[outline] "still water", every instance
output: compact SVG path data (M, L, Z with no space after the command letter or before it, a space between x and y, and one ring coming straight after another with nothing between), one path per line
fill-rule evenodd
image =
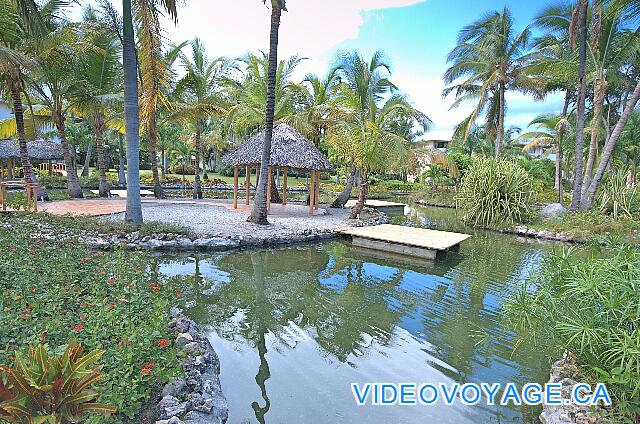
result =
M522 347L514 352L514 335L499 318L500 306L518 281L537 271L542 258L553 246L488 232L472 232L473 237L462 244L460 251L433 262L386 255L352 247L350 242L341 240L285 248L178 257L162 256L158 270L166 282L180 287L187 314L209 331L210 340L221 358L221 382L230 407L229 423L376 423L537 423L537 410L517 407L447 405L387 407L355 406L350 384L372 382L401 383L505 383L546 382L550 364L534 349ZM394 223L455 230L451 220L454 210L413 207L404 215L393 216Z

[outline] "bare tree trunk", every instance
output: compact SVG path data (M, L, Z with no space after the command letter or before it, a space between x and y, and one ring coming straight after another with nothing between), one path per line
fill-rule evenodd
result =
M602 154L601 160L590 185L586 193L586 198L581 206L584 210L590 208L593 204L594 199L608 163L625 126L640 97L640 81L638 81L632 96L618 121L612 131L610 136L605 145Z
M271 179L271 194L270 199L271 203L282 203L282 199L278 191L277 184L276 185L277 177Z
M54 121L60 138L67 174L67 187L69 198L83 198L83 192L78 180L74 162L71 155L65 132L65 118L60 105L54 113Z
M256 188L253 208L248 221L262 225L268 225L267 214L268 214L266 202L268 179L268 169L270 162L271 145L273 132L273 124L275 104L276 75L278 63L277 59L278 41L278 34L282 10L282 3L278 0L272 0L272 7L270 33L269 59L267 81L267 92L265 118L265 137L261 159L260 176Z
M368 194L368 171L366 168L362 171L361 175L360 190L358 198L356 204L352 209L350 217L352 219L356 219L363 209L365 205Z
M139 159L139 117L137 67L137 59L132 18L131 0L123 0L123 59L124 81L124 108L126 135L127 189L126 212L125 217L126 221L140 227L143 221L140 190Z
M99 197L110 197L109 188L107 179L106 174L105 164L104 147L104 142L103 137L102 128L98 127L94 128L96 141L97 160L97 164L99 175Z
M498 157L501 155L503 143L504 133L504 127L505 105L505 87L503 83L499 83L499 106L498 125L496 137L495 156Z
M165 178L166 172L167 160L164 147L162 147L161 152L161 174L162 178Z
M356 171L354 166L352 164L350 175L347 176L345 187L343 191L333 202L330 207L333 208L343 208L348 201L351 195L353 189L355 178Z
M203 199L201 184L200 179L200 168L199 170L201 155L201 135L204 126L204 122L200 118L196 124L195 145L195 157L194 176L194 180L193 199Z
M37 197L44 200L48 199L47 193L42 186L38 184L31 164L29 159L24 121L24 111L20 94L21 94L21 87L19 82L15 81L11 81L9 82L14 111L14 116L18 135L21 165L22 165L25 181L36 186L37 192Z
M584 152L585 103L586 91L586 65L587 31L586 29L587 19L588 0L581 0L578 14L580 44L579 51L579 72L578 91L577 106L576 129L575 164L572 199L570 207L571 211L576 211L580 206L581 202Z
M89 143L87 147L87 150L85 158L83 170L81 176L87 178L85 177L89 177L90 173L89 171L90 169L90 164L92 153L93 144Z
M151 157L151 166L154 189L154 196L158 199L164 199L165 197L159 178L158 167L158 162L157 141L158 135L155 110L150 111L148 126L149 148L149 153Z

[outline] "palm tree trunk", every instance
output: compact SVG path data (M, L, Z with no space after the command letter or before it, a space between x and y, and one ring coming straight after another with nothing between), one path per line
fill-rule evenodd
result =
M164 147L162 147L161 152L161 174L162 178L165 178L166 172L167 160Z
M25 181L36 186L37 188L37 198L48 199L45 189L37 184L34 172L28 156L27 143L24 122L24 111L20 94L21 94L21 87L19 82L15 81L10 81L9 83L13 105L15 122L18 134L20 157L22 167Z
M559 129L558 133L557 144L557 149L555 165L555 188L558 194L558 203L563 204L563 197L564 191L562 178L563 148L564 130L564 126ZM570 91L568 88L565 94L565 98L561 118L566 119L567 114L570 101Z
M502 151L504 132L505 105L505 87L503 83L499 83L499 106L498 125L496 137L495 154L496 157L499 157Z
M348 201L351 195L353 189L355 178L356 170L354 166L352 165L350 174L347 177L345 187L343 191L333 202L330 207L333 208L343 208Z
M93 144L88 144L86 153L85 158L83 170L81 176L87 178L85 177L89 177L90 162L91 160Z
M360 190L356 204L352 209L350 217L352 219L356 219L363 209L365 205L368 194L368 171L366 168L361 172Z
M94 128L96 141L97 160L97 164L99 175L99 197L109 197L109 190L105 166L104 145L103 134L101 126Z
M154 189L154 196L159 199L165 198L164 192L160 182L158 170L158 165L157 142L158 135L156 117L156 111L152 110L150 113L148 125L149 149L149 153L151 156L151 166Z
M126 138L127 168L127 198L125 220L139 226L143 221L140 191L139 160L139 124L138 101L137 60L132 19L131 0L123 0L123 59L124 81L124 103Z
M575 211L580 207L582 190L583 175L584 145L585 109L586 85L586 65L587 31L586 29L587 19L588 0L581 0L578 14L580 44L579 51L579 72L578 91L577 106L576 129L575 163L572 199L570 207L570 210Z
M595 83L594 92L594 101L593 114L591 124L590 145L588 157L585 169L583 181L582 185L583 191L581 203L585 200L584 198L587 190L590 184L598 147L598 132L602 115L602 111L606 87L606 83L603 78L598 78Z
M204 125L204 123L200 118L196 124L195 145L195 157L194 176L194 180L193 199L203 199L200 178L200 169L199 169L201 157L201 135Z
M83 198L83 192L78 180L74 162L71 155L65 132L65 117L61 109L59 105L54 113L54 121L60 138L63 155L67 171L67 185L68 193L70 198Z
M593 204L598 188L616 145L628 120L640 97L640 82L639 80L631 98L628 102L620 118L613 129L610 136L605 145L603 150L601 159L592 181L586 192L586 200L580 205L584 209L589 209Z
M268 169L270 162L271 145L273 132L273 126L275 103L275 92L277 64L278 35L282 10L282 4L280 0L272 0L271 26L270 29L270 44L267 83L267 92L265 122L265 140L263 146L261 161L261 170L254 198L254 203L252 211L247 221L262 225L268 225L266 200L268 180Z

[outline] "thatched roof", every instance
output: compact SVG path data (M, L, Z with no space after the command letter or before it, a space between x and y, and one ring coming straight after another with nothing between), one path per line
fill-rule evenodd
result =
M328 159L308 140L298 131L286 124L280 124L274 127L271 150L270 166L281 167L286 167L303 170L331 171L332 167ZM222 161L226 166L260 166L265 135L265 131L262 131L243 143L234 150L223 156Z
M38 139L27 143L27 149L30 158L36 160L58 160L63 159L63 154L61 145L53 141ZM20 158L19 140L0 140L0 159Z

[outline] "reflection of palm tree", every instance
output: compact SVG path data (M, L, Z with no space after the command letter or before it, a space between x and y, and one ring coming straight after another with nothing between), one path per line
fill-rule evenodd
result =
M260 407L258 403L254 401L251 405L257 419L261 424L265 424L265 416L270 408L270 401L266 389L266 382L270 377L270 372L268 363L266 359L267 350L265 336L269 330L266 326L264 320L260 320L257 335L256 345L260 359L260 365L255 380L261 391L261 395L265 402L265 407ZM263 317L267 311L268 307L268 301L265 294L265 286L264 265L266 261L266 256L260 253L251 253L251 262L253 266L254 272L255 285L257 289L255 307L258 316Z

